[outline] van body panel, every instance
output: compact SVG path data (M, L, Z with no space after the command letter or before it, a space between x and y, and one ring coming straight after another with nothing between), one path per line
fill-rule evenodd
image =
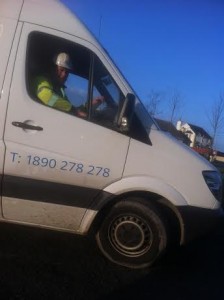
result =
M74 232L78 230L80 224L86 209L72 206L66 206L53 203L37 202L15 198L4 197L3 205L4 207L4 217L7 221L20 222L24 224L34 225L44 227L54 228L55 229ZM20 213L18 214L18 209Z
M164 181L159 178L153 177L149 175L148 176L139 174L139 176L133 175L130 177L123 177L121 180L114 183L104 189L104 192L110 193L116 195L120 195L137 191L140 192L147 192L154 193L163 197L170 201L173 205L178 206L182 206L187 205L185 198L176 190L171 186L170 186ZM150 202L150 196L149 199Z
M126 164L124 173L124 177L129 177L134 175L153 177L155 181L163 183L168 186L173 190L177 191L189 206L198 206L211 209L215 206L217 201L210 191L201 173L205 170L209 170L214 171L215 169L212 165L181 143L169 137L161 131L155 130L151 130L150 134L150 138L152 142L152 146L150 147L132 139L130 145ZM147 160L142 160L141 157L147 157ZM182 201L180 199L180 205L182 205Z
M22 7L24 0L8 0L6 1L1 1L0 4L0 16L3 16L10 19L18 20Z
M0 99L1 99L3 91L3 87L2 89L5 74L8 61L11 48L17 24L17 21L7 18L1 17L0 15L0 47L1 59L0 78Z

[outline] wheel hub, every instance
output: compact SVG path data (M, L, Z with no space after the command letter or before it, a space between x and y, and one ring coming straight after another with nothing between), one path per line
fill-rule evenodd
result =
M152 239L153 237L152 232L149 226L146 222L139 218L134 216L121 216L113 221L110 227L109 234L110 240L114 248L120 253L127 256L132 256L134 257L142 255L147 252L150 247L152 243Z

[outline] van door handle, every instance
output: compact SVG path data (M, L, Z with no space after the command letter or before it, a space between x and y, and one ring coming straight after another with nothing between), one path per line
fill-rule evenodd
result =
M42 131L43 129L42 127L28 124L24 122L13 121L12 124L12 125L23 129L32 130Z

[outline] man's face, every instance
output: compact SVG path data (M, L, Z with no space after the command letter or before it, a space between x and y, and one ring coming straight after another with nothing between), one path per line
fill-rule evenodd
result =
M69 72L69 70L65 68L60 66L56 66L56 75L57 79L60 84L64 84L67 79Z

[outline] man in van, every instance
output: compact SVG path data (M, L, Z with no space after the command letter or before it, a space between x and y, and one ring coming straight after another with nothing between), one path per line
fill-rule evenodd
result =
M74 114L80 117L87 117L87 111L85 106L83 106L76 108L72 105L67 97L65 91L65 87L66 89L65 83L70 72L73 68L71 60L67 53L59 53L54 60L54 67L50 75L51 79L44 76L40 76L36 78L35 84L36 96L46 105L54 108L59 110ZM91 102L95 106L101 104L104 99L102 97L98 97Z

